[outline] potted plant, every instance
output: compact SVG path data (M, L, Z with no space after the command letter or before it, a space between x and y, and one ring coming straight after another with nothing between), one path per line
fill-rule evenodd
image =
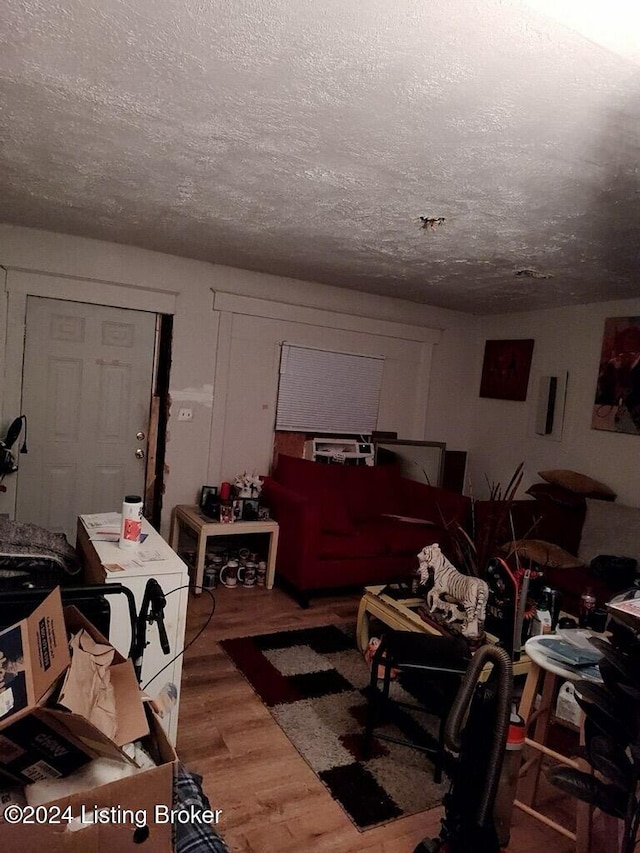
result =
M498 552L498 546L503 543L510 533L510 511L523 477L524 462L520 462L503 492L501 484L487 481L489 488L488 509L485 514L482 525L478 528L475 509L475 501L472 501L472 528L471 535L458 523L444 523L450 535L454 561L462 571L472 576L484 578L490 561Z

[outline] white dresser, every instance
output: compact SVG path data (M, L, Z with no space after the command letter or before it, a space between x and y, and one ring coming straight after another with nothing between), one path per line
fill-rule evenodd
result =
M91 540L80 515L78 519L76 547L85 567L85 579L87 583L120 583L132 591L139 612L147 582L152 577L158 581L166 597L164 619L170 650L168 656L162 652L157 624L147 625L147 644L143 657L141 685L152 698L160 695L164 706L163 725L174 745L177 737L182 665L182 655L170 661L183 650L187 608L189 576L187 566L144 518L141 531L148 536L138 549L121 550L117 543ZM110 641L124 657L128 655L131 642L130 619L125 595L109 595L107 599L111 609ZM138 550L157 552L163 559L149 561L122 571L107 571L104 566L130 562ZM165 665L167 667L157 678L149 682ZM175 697L175 704L168 703L165 697Z

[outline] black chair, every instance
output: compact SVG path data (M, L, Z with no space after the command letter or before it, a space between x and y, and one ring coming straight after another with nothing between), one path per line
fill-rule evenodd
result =
M373 737L407 746L434 755L434 782L440 782L446 754L444 740L446 719L471 658L467 642L461 638L424 634L411 631L389 631L383 637L380 645L373 656L363 748L365 758L370 756ZM402 709L415 710L438 717L440 721L436 740L409 715ZM390 698L391 670L397 670L399 684L417 701L411 702ZM385 722L392 722L407 736L402 738L376 729ZM383 668L383 678L378 680L379 666Z

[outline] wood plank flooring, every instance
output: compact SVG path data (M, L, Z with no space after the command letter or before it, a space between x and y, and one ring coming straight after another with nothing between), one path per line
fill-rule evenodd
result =
M411 853L421 838L437 836L442 812L439 808L395 821L383 827L359 832L306 764L242 676L237 671L217 644L220 639L328 624L355 623L359 599L357 595L315 599L309 609L303 610L287 595L278 588L270 591L260 588L250 589L215 589L216 609L212 622L185 655L177 751L184 764L204 777L204 788L214 809L223 809L219 829L233 853L305 853L311 851L338 853ZM509 853L569 853L574 847L572 842L515 809ZM211 608L211 599L205 594L189 599L187 641L202 627Z

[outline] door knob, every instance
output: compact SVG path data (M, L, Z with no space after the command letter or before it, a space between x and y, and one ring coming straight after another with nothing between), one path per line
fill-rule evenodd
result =
M146 437L145 433L143 431L139 431L136 435L136 439L139 441L143 441Z
M145 453L143 449L139 448L135 450L135 457L139 459L143 459L145 457Z

